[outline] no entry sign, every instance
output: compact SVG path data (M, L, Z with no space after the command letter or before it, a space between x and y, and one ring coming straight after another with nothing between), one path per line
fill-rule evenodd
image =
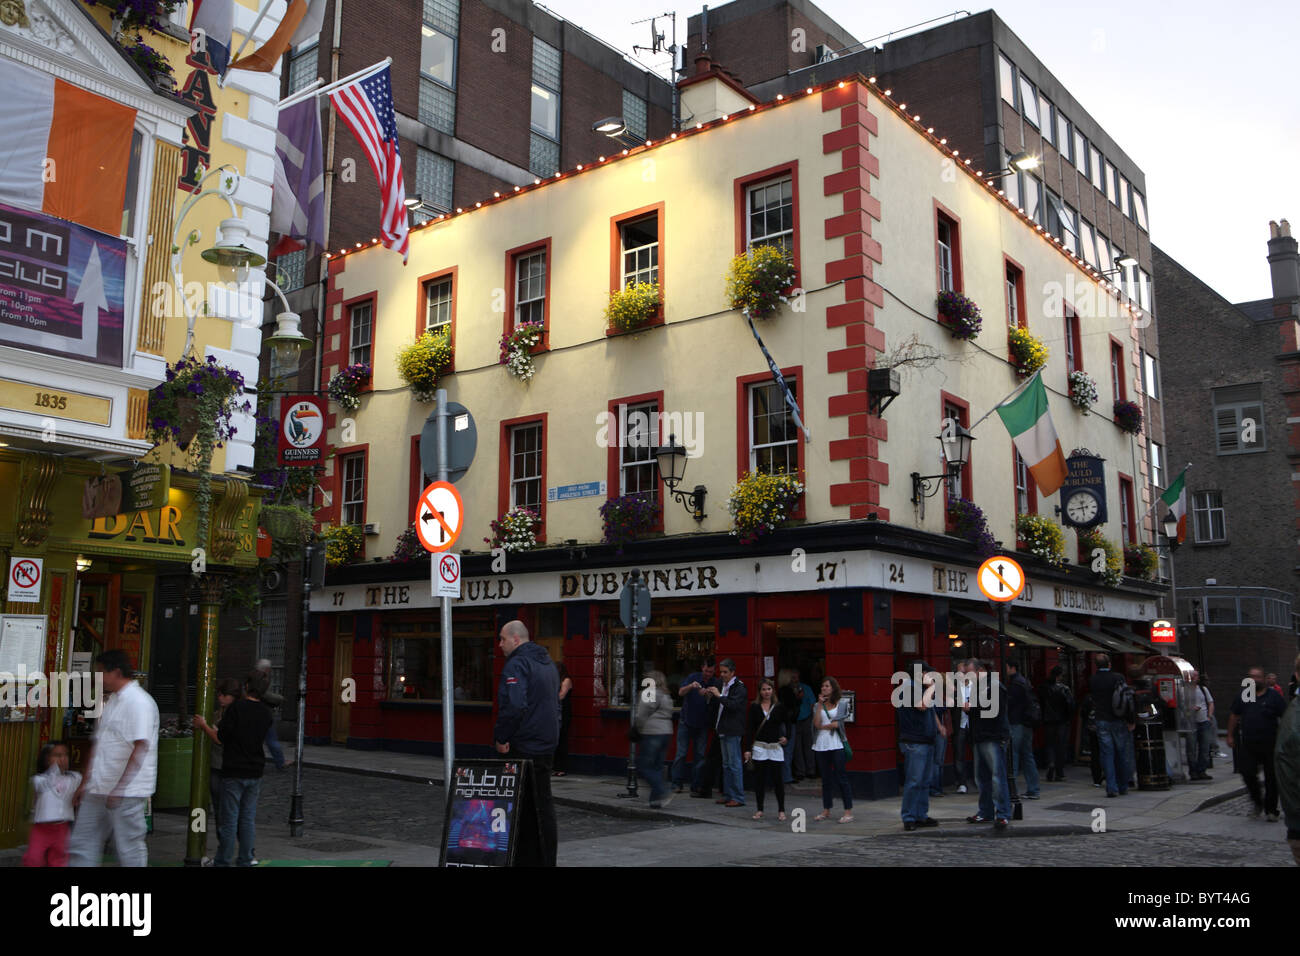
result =
M13 556L10 563L7 600L13 602L36 603L40 601L43 558L26 558Z
M977 573L977 583L983 595L991 601L1010 602L1022 592L1025 582L1025 574L1019 563L1010 558L1000 556L984 560Z
M453 547L461 532L464 520L464 507L460 494L450 482L434 482L425 488L418 501L415 519L415 525L419 539L426 550L435 553L447 551Z

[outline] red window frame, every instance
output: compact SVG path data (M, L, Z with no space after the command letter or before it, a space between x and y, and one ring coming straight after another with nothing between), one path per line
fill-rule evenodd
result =
M344 505L344 489L345 459L358 454L362 456L363 470L362 520L359 524L363 527L366 523L370 494L369 465L370 461L369 450L369 443L337 448L335 452L336 467L334 477L334 491L332 523L342 526L342 509ZM363 533L361 557L365 557L365 537Z
M373 388L373 370L375 363L376 352L375 334L377 327L378 310L377 305L377 291L372 291L342 302L342 354L340 370L351 365L351 354L352 308L358 305L369 303L371 307L371 361L372 375L359 390L362 393L372 392Z
M607 410L609 415L607 437L611 434L615 437L607 450L607 501L620 496L620 480L622 431L619 419L619 406L632 406L656 401L659 415L656 444L664 444L666 437L663 433L664 391L653 392L613 399L608 402ZM657 517L650 530L663 532L664 528L664 505L666 489L660 477L657 481L658 502Z
M1118 473L1121 510L1121 518L1122 538L1127 545L1136 546L1138 542L1136 523L1134 483L1131 477L1122 473ZM1127 520L1125 520L1125 513L1127 509Z
M543 333L540 342L531 349L532 355L550 350L551 294L551 283L553 267L552 248L552 237L548 237L507 250L505 254L506 288L506 310L503 319L503 335L510 335L514 329L517 288L517 272L516 263L519 258L541 251L545 252L546 262L545 286L543 305L544 312Z
M1013 445L1013 480L1012 484L1013 496L1013 511L1017 516L1021 514L1038 515L1038 492L1036 484L1027 462L1025 464L1027 508L1026 512L1020 512L1016 482L1015 470L1017 466L1017 461L1024 461Z
M933 246L935 257L936 279L936 291L942 291L943 287L941 278L942 272L939 254L939 225L941 220L946 221L950 227L952 254L953 292L964 293L961 247L961 233L960 218L936 199L933 201L934 211L934 241Z
M747 192L749 187L789 175L792 180L793 227L791 242L791 252L795 275L792 285L798 288L801 284L800 217L798 161L794 160L736 178L733 182L735 217L735 255L743 255L747 250ZM661 244L661 267L663 261Z
M1111 334L1110 339L1110 360L1112 384L1112 389L1115 394L1115 401L1122 401L1127 400L1126 378L1124 374L1124 351L1123 344Z
M1016 328L1028 328L1028 318L1026 309L1025 286L1025 270L1017 261L1004 254L1004 291L1006 280L1010 277L1006 274L1014 269L1017 274L1015 282L1016 286L1016 299L1017 317ZM1008 328L1011 328L1010 316L1008 312Z
M539 503L539 528L537 534L537 540L539 544L545 543L546 517L548 413L543 412L505 420L500 423L499 452L498 517L506 512L510 507L511 463L510 444L510 434L512 429L517 426L540 423L542 427L541 446L541 491Z
M958 424L969 429L970 415L969 403L950 393L940 390L940 428L944 419L949 417L949 407L958 412ZM960 497L973 501L973 445L972 443L971 459L961 471L960 480ZM947 505L947 492L946 487L941 492L944 503L944 519L946 531L954 530ZM946 472L946 464L940 452L938 473Z
M750 448L749 390L752 385L774 383L771 371L736 377L737 399L737 480L749 470ZM794 378L793 390L795 401L800 405L801 417L807 413L803 396L804 390L803 366L799 365L779 369L788 383ZM796 441L797 453L797 467L800 478L807 490L808 482L806 463L805 441L801 438ZM790 513L791 518L802 519L806 517L806 501L807 495L806 490Z
M417 312L415 331L416 340L424 333L427 314L427 286L433 282L450 277L451 281L451 314L449 339L452 349L452 360L447 372L455 372L455 359L458 291L459 293L458 265L439 270L418 277Z
M1068 390L1068 373L1076 371L1084 371L1080 324L1077 314L1066 305L1063 310L1063 316L1064 332L1068 346L1066 355L1067 373L1067 392ZM1073 354L1073 367L1070 361L1071 347Z
M664 303L666 299L666 280L665 203L661 201L610 217L610 274L609 291L613 293L621 290L622 266L621 225L656 213L657 223L660 303L655 315L642 328L664 325ZM606 329L606 335L624 334L617 330Z

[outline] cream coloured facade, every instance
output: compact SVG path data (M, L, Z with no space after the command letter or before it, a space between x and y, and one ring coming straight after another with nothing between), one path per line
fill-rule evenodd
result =
M326 345L325 379L347 361L350 306L373 295L373 388L343 435L341 412L329 434L334 446L366 453L365 521L381 527L366 543L369 556L387 556L395 535L410 524L411 446L432 406L414 401L393 367L396 350L413 341L424 305L423 277L453 273L455 371L443 380L450 396L473 411L481 436L474 465L459 485L468 513L463 547L478 549L501 508L502 423L545 417L545 488L605 480L609 457L598 418L619 398L663 391L662 410L701 424L694 448L683 487L708 486L707 518L699 524L675 501L664 506L667 535L729 530L726 501L748 456L749 416L738 410L739 379L765 376L767 366L740 313L728 308L722 277L737 249L739 181L768 169L792 176L801 295L758 328L778 365L795 376L801 413L813 439L802 447L808 526L868 516L935 533L945 530L941 498L931 498L923 516L912 507L910 474L940 471L938 442L945 393L969 408L967 424L988 412L1020 383L1006 355L1008 259L1022 271L1026 325L1052 352L1043 374L1062 448L1086 447L1106 460L1109 522L1101 529L1108 539L1121 539L1120 472L1145 490L1142 444L1110 422L1112 342L1120 344L1126 390L1138 381L1135 319L1066 254L944 148L879 92L859 80L733 114L622 157L621 151L541 184L412 230L410 266L378 246L331 258L332 334ZM617 217L658 206L664 325L632 334L608 335L603 311L611 286ZM537 356L534 379L522 384L497 363L507 295L508 251L548 241L547 350ZM838 353L855 345L837 317L859 288L875 323L865 340L887 352L911 336L939 355L934 367L904 369L902 393L877 421L866 422L865 375L836 370ZM996 539L1014 543L1015 502L1012 440L995 415L976 427L969 488ZM983 310L983 330L974 342L956 341L936 319L936 216L940 211L958 224L960 286ZM847 89L864 104L874 130L856 123L846 143L861 141L878 169L867 189L847 193L827 182L848 165L838 147L847 127L838 103ZM600 541L602 496L544 503L546 541ZM1086 417L1068 399L1062 292L1078 299L1082 367L1097 380L1100 399ZM838 446L864 436L873 446L862 461L845 460ZM869 219L869 234L835 235L846 213ZM1056 495L1036 501L1036 511L1051 515ZM339 496L339 475L329 471L323 485ZM338 501L321 514L337 519Z

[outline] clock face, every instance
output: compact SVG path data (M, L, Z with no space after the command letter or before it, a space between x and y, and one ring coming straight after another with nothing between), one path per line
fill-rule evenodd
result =
M1098 500L1092 495L1083 491L1077 491L1068 498L1065 504L1065 513L1072 523L1076 525L1087 525L1097 517L1099 510Z

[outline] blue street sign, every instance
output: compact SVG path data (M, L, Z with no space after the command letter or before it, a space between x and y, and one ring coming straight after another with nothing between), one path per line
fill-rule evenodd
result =
M607 485L605 481L596 481L583 483L566 485L549 488L547 492L547 502L553 502L595 496L605 496Z

